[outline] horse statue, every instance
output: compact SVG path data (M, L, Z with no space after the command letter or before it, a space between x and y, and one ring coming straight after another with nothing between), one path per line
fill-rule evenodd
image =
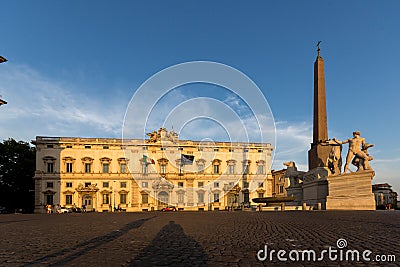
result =
M287 167L285 175L285 177L289 178L291 187L294 186L299 185L301 179L302 182L305 172L303 171L298 171L296 166L295 163L296 162L291 161L289 162L284 162L283 165Z

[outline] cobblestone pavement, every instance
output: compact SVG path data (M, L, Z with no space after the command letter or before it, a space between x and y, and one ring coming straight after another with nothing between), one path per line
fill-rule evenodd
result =
M346 212L330 211L243 212L171 212L125 213L45 214L20 214L0 215L0 266L164 266L261 266L265 265L308 266L376 266L380 265L393 266L400 266L400 211ZM268 253L273 249L277 251L281 249L287 251L286 258L291 250L297 250L300 254L304 250L315 250L318 254L329 246L340 251L337 246L337 241L340 237L347 241L347 247L343 248L344 254L348 249L361 251L372 250L371 259L378 255L395 255L397 261L389 263L358 261L330 261L326 253L324 260L317 262L307 261L285 262L278 261L276 252L271 259L260 261L256 254L267 245ZM260 251L259 256L264 257L264 252Z

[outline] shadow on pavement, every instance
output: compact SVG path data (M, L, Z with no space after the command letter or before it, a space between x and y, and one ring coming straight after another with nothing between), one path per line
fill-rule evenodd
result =
M60 250L60 251L50 254L35 260L22 266L31 266L35 265L44 264L47 266L60 265L64 265L87 253L88 252L97 247L113 241L118 238L127 233L131 230L137 228L141 227L145 222L155 217L154 215L153 217L137 220L129 223L119 230L115 230L107 234L100 236L94 238L84 242L78 244L72 247Z
M153 240L151 244L142 250L131 262L131 266L207 266L208 256L202 247L194 239L187 236L184 232L181 226L173 221L170 221L168 225L164 226Z

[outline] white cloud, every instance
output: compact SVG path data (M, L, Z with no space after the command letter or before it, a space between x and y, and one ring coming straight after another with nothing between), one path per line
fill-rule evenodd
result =
M83 93L84 89L78 92L71 89L68 84L54 81L50 78L44 76L27 66L23 66L7 64L7 68L0 68L1 81L0 92L9 103L1 107L0 123L5 130L0 133L0 138L5 139L11 137L16 139L29 140L34 139L36 135L71 136L88 136L92 135L113 136L119 136L121 132L124 105L120 106L105 106L107 99L102 101L96 98L89 97Z

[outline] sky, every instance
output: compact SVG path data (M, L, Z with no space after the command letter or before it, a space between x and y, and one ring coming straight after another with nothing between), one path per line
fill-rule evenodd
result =
M0 65L0 96L9 103L0 107L0 138L30 141L39 136L122 137L125 118L148 118L145 132L167 121L165 127L178 131L181 139L226 141L232 135L225 132L239 125L257 132L252 122L268 122L261 131L265 133L263 141L271 143L275 148L273 169L283 169L283 161L295 161L299 169L307 170L307 152L312 141L313 73L317 41L321 41L321 52L325 65L329 138L348 139L356 129L369 142L376 145L368 151L374 158L371 164L376 173L373 183L389 183L400 193L400 146L396 139L400 130L399 116L400 54L400 30L399 1L149 1L14 1L1 0L2 14L0 18L0 54L9 61ZM252 80L264 97L259 97L256 89L241 88L243 94L235 93L217 84L205 83L182 84L163 95L155 102L150 114L140 110L149 101L146 97L136 98L140 89L151 95L157 90L143 86L148 80L169 67L191 61L211 61L231 67ZM254 105L261 103L265 112L254 111ZM143 137L142 131L131 132L132 136ZM243 98L245 94L254 96L250 100ZM273 127L276 134L276 141L270 131ZM175 115L165 120L167 114ZM245 138L253 139L251 133Z

